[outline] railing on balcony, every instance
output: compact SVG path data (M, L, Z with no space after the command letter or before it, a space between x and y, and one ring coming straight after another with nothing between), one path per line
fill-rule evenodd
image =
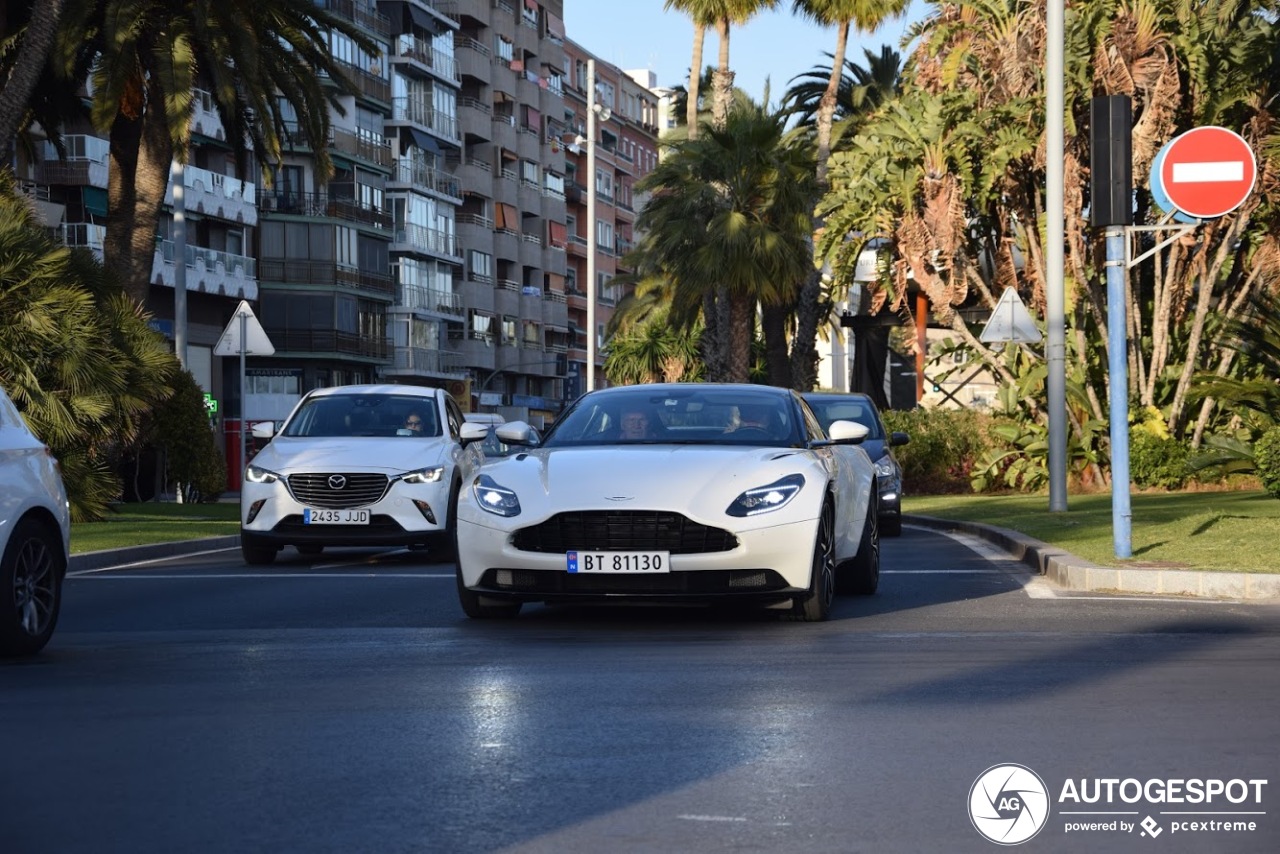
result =
M64 223L53 229L57 238L65 245L69 247L80 247L95 250L103 250L107 226L89 223Z
M413 185L456 198L461 198L461 184L455 176L428 166L408 158L401 158L397 161L394 181Z
M296 329L266 328L267 335L277 351L315 353L333 352L369 358L387 360L392 352L391 340L385 337L371 337L353 333L322 329Z
M386 79L372 74L356 65L338 60L337 63L359 92L368 98L386 103L390 100L390 83ZM328 77L323 71L316 70L321 77Z
M460 224L471 225L489 229L493 228L494 222L492 218L480 214L466 213L459 213L455 215L455 224Z
M390 140L380 136L374 137L339 128L332 128L330 142L333 148L339 151L359 157L385 167L390 165L394 159Z
M381 208L358 201L353 198L334 195L330 193L274 192L259 196L259 211L265 213L283 213L304 216L336 218L369 225L382 229L391 229L393 217Z
M392 243L407 245L415 249L458 257L457 243L454 235L437 228L412 223L408 223L396 227Z
M455 51L460 50L472 50L481 54L487 57L491 56L491 52L488 46L472 37L455 33L454 38Z
M433 47L430 42L418 39L410 34L403 34L398 37L395 50L398 56L409 58L456 82L460 82L461 78L455 58Z
M419 287L404 287L400 296L400 305L410 308L461 316L463 313L461 296L453 292Z
M458 104L459 108L470 108L478 111L486 115L492 116L492 108L490 105L471 97L463 97L458 99Z
M185 248L185 267L192 269L202 268L210 272L216 271L220 268L227 275L256 278L256 258L240 255L198 246L188 245ZM176 243L171 240L161 240L160 246L163 259L169 263L174 263L176 258Z
M394 350L392 369L400 371L410 371L429 374L449 374L462 372L458 353L451 351L444 351L425 348L396 346Z
M454 140L459 139L457 119L433 108L431 104L425 102L420 98L403 96L392 99L393 120L411 122L428 129L440 136Z
M365 0L321 0L320 4L327 10L385 38L391 35L391 23L388 17L377 11L373 3Z
M320 262L298 259L278 259L260 258L257 262L261 280L271 282L323 285L339 285L379 294L390 295L394 294L394 283L390 275L371 272L329 262Z

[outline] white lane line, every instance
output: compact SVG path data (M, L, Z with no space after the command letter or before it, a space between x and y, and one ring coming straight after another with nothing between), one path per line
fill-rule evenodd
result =
M215 579L281 579L285 578L330 579L368 578L391 579L455 579L454 573L411 573L388 571L389 572L333 573L318 573L310 572L288 573L277 572L265 573L204 573L194 572L170 574L166 573L125 573L109 575L91 575L67 576L71 578L101 580L192 580Z
M145 560L85 570L80 570L67 573L67 577L82 577L97 573L108 572L125 568L140 567L160 563L169 562L179 558L191 558L223 553L233 551L239 551L239 546L234 547L208 550L177 555L171 555Z
M1060 598L1054 587L1045 579L1032 573L1029 568L1005 550L976 536L960 532L940 531L933 529L961 544L993 564L992 568L986 572L1008 576L1018 583L1028 598L1045 599Z
M935 569L913 570L882 570L881 575L955 575L1008 574L1001 570L993 568L987 569Z
M677 819L690 821L707 822L746 822L748 818L736 816L696 815L683 814L675 816Z

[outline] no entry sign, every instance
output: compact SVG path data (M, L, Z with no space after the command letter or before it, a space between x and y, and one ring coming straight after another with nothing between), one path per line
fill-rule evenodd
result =
M1203 219L1222 216L1239 206L1251 192L1256 178L1256 161L1248 143L1235 132L1220 127L1206 126L1187 131L1168 144L1159 169L1153 171L1153 194L1165 196L1176 209L1190 216Z

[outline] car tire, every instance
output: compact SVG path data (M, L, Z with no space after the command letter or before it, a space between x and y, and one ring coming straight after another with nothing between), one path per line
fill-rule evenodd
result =
M444 536L438 540L438 546L433 550L441 563L456 562L457 556L457 508L460 490L460 482L455 481L451 488L446 510L448 514Z
M864 525L857 554L840 575L840 591L857 595L872 595L877 592L880 573L880 521L878 511L878 499L873 495L872 504L868 509L867 519Z
M824 503L815 533L810 586L807 595L796 601L791 617L795 620L809 622L819 622L828 620L835 591L835 577L836 573L835 552L834 507L829 500Z
M242 532L241 539L241 547L243 560L246 565L253 566L266 566L272 564L275 560L278 550L277 546L247 542Z
M34 655L44 647L52 635L59 616L66 562L61 540L49 525L29 516L17 521L0 561L0 656L9 657Z
M318 556L322 554L324 550L324 545L304 544L302 545L295 545L295 548L299 554L310 557Z

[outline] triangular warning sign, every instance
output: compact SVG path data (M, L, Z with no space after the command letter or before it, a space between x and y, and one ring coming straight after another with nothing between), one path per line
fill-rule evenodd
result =
M245 355L273 355L275 349L248 302L242 299L223 332L214 350L215 355L227 357L241 355L242 329L244 345L243 350Z
M1002 343L1006 342L1025 343L1039 343L1042 339L1042 335L1021 299L1013 287L1008 287L1004 291L979 338L983 343Z

